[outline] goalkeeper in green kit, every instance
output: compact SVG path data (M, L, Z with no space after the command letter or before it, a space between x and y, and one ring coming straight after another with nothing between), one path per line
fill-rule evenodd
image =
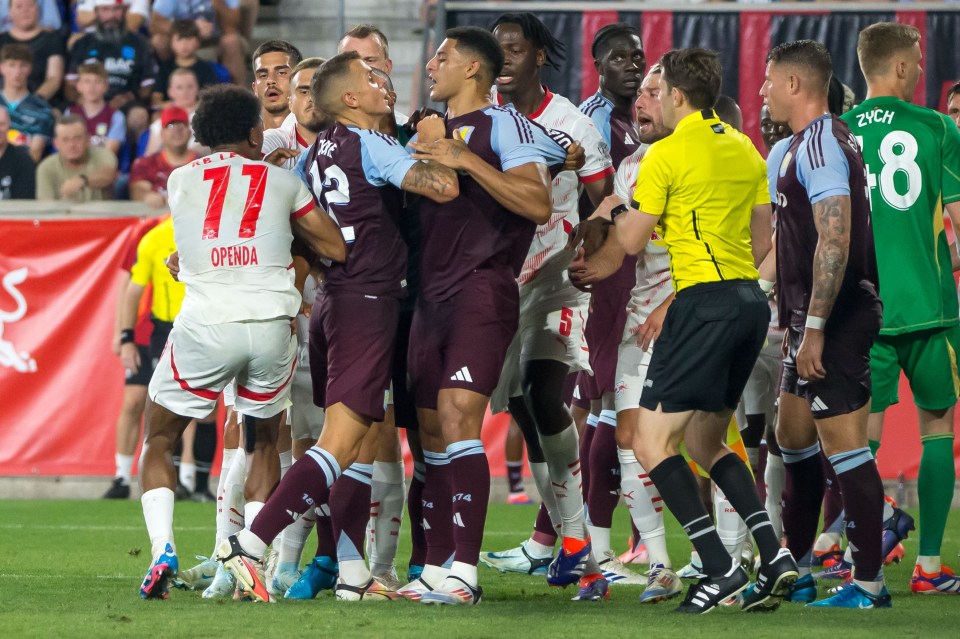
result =
M869 431L874 452L878 449L885 408L897 402L900 371L906 372L918 410L923 453L919 471L920 529L919 557L911 581L912 592L960 594L960 579L941 563L940 550L956 479L953 452L954 409L960 390L957 362L960 339L957 296L952 275L952 261L942 219L945 210L956 229L960 229L960 133L954 123L942 114L909 103L922 73L920 32L910 25L878 22L860 32L857 49L860 65L869 87L866 101L842 116L860 144L866 168L883 310L883 326L869 355L873 393ZM886 526L900 538L913 523L899 511Z

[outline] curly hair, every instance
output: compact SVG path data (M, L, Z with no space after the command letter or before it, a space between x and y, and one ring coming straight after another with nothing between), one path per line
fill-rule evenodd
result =
M215 148L245 141L253 128L257 126L261 116L261 105L255 95L248 90L235 85L219 84L205 88L200 92L198 105L192 121L194 135L199 143L210 148Z

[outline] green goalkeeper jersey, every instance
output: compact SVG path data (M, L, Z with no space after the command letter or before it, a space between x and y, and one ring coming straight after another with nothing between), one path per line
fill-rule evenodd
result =
M868 100L842 116L859 142L866 167L883 311L883 327L880 334L892 335L958 325L958 300L953 278L950 255L943 222L943 205L960 200L960 130L943 114L890 97L879 97Z

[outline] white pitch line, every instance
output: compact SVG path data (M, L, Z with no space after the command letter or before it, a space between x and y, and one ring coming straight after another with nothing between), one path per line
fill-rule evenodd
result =
M54 530L83 531L81 530L100 531L114 530L117 531L141 531L145 528L143 525L137 526L115 526L93 525L68 524L58 525L31 524L0 524L0 529ZM214 526L175 526L175 530L188 531L215 531Z

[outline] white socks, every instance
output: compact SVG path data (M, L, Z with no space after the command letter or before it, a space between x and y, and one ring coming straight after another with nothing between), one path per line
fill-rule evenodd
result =
M293 463L292 450L286 450L288 451L279 452L280 470L280 478L282 479Z
M552 487L561 521L561 536L577 539L585 539L587 534L584 515L584 501L580 471L579 448L579 437L575 426L572 422L558 434L549 436L541 435L540 440L546 462L549 469Z
M529 462L529 466L543 505L546 509L557 535L560 535L561 523L561 519L558 507L557 500L551 481L548 465L544 462Z
M171 544L175 550L173 531L173 519L175 495L173 491L165 487L147 490L141 497L141 502L146 525L151 544L152 559L156 560L164 551L167 543Z
M450 576L455 576L461 579L472 587L476 587L478 583L477 566L461 562L455 561L452 564L450 571Z
M618 449L618 456L621 466L621 488L633 522L640 534L642 542L646 545L650 565L662 565L668 568L673 568L667 551L662 499L654 484L638 461L633 450Z
M782 509L782 498L785 482L785 472L783 458L769 453L765 472L766 496L765 508L778 538L783 538Z
M713 500L715 511L716 530L726 550L739 564L741 557L742 546L746 539L748 531L746 525L720 488L713 485Z
M300 562L304 547L317 520L316 509L310 509L297 520L284 529L274 545L279 551L278 564L288 563L298 567Z
M115 454L116 477L121 479L124 483L128 485L131 483L132 473L132 468L134 461L134 456L130 455L124 455L117 453L119 454Z
M224 460L221 470L221 477L218 483L216 527L216 545L226 538L242 530L245 524L244 509L245 502L243 489L246 473L246 455L243 449L224 450ZM226 464L230 457L230 465Z
M404 467L403 462L386 462L374 461L373 468L371 490L371 516L368 526L368 545L367 552L372 573L379 574L389 570L393 565L397 552L405 498Z
M193 493L196 487L196 465L193 463L187 463L181 461L179 471L179 482Z

